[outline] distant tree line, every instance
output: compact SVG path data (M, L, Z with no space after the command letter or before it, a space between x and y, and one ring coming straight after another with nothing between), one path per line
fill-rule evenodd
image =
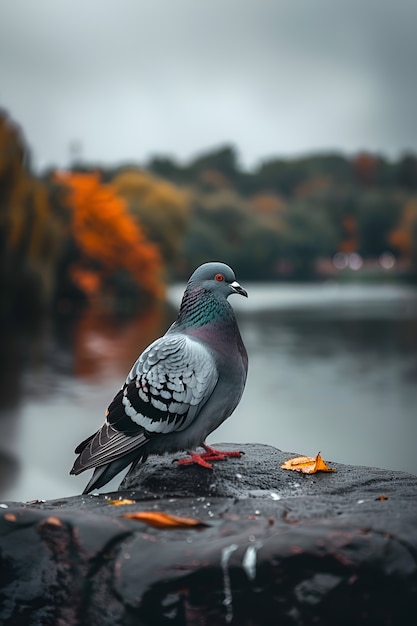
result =
M250 173L240 167L236 150L230 145L200 156L185 167L168 158L154 157L147 165L150 171L179 185L193 189L192 216L186 242L186 253L191 265L205 255L215 257L217 252L222 251L239 266L239 273L255 279L290 278L308 279L314 276L317 259L341 253L358 253L364 260L377 258L386 252L405 262L411 279L417 272L417 155L405 154L396 161L390 161L384 157L363 152L350 158L341 154L317 154L301 158L266 160Z
M0 280L2 316L28 319L44 310L62 310L97 300L134 306L162 296L166 281L183 279L201 262L217 259L231 263L242 278L254 280L311 279L317 277L317 261L355 253L366 261L388 254L406 268L409 280L417 277L417 156L409 153L394 161L364 152L353 157L336 154L318 154L296 159L268 159L250 172L241 167L235 147L225 146L202 155L183 166L171 158L158 156L143 165L131 164L105 169L79 162L63 175L51 170L38 177L33 172L22 132L6 113L0 111Z

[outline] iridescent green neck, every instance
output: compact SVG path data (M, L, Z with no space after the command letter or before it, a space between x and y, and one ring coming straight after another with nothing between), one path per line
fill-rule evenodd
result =
M233 309L224 297L220 297L200 287L188 287L184 294L179 313L175 326L185 328L197 328L208 324L217 322L226 323L235 321Z

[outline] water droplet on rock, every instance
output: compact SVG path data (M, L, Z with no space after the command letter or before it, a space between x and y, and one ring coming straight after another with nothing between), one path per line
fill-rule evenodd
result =
M275 501L277 501L281 499L281 495L275 492L270 492L270 494L271 498Z

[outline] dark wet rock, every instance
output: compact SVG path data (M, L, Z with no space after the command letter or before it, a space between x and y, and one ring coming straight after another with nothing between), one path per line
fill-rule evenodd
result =
M336 473L307 476L281 470L280 465L291 455L266 445L239 445L246 455L217 463L213 472L196 466L177 467L170 456L153 458L115 494L91 495L31 504L11 503L0 510L0 623L7 625L138 625L215 625L219 624L300 626L306 625L411 624L409 616L417 615L417 477L403 473L371 468L332 464ZM124 512L152 510L199 519L207 525L195 528L161 529L121 517ZM108 503L111 498L129 498L136 503L117 507Z

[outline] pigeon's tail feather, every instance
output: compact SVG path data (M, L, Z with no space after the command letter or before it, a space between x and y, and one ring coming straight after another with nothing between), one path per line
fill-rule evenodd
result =
M95 489L97 489L104 485L108 481L105 476L108 474L112 464L107 464L109 465L99 467L95 469L91 478L82 493L82 495L86 495ZM111 480L111 478L108 479Z
M132 469L139 461L144 460L140 457L138 458L136 453L120 458L110 463L95 468L92 477L83 491L83 495L87 494L96 489L100 489L111 480L120 472L128 466L133 461Z
M81 442L74 450L75 454L80 454L87 446L93 439L95 437L95 433L93 433L93 434Z

